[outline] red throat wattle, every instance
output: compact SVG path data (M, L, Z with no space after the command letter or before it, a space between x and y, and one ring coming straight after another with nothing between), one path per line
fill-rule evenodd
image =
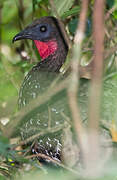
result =
M38 40L34 40L35 44L42 59L44 59L48 57L48 56L52 54L56 51L58 46L57 47L57 42L53 40L54 41L43 42Z

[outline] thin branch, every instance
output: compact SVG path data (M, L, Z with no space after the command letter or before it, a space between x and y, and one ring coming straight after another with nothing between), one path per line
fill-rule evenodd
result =
M50 5L53 13L54 13L58 20L59 18L60 20L60 17L58 13L53 0L49 0Z
M32 21L34 19L35 9L35 0L32 0Z
M93 62L94 56L92 56L89 61L90 63L86 66L80 66L79 71L80 77L83 77L87 79L91 79L91 77L93 66ZM112 56L112 54L115 54L117 50L117 45L116 43L114 47L111 47L111 49L104 50L104 59L106 63L106 59L110 56ZM94 49L91 50L94 51Z
M94 56L92 72L92 76L91 87L89 103L89 124L88 122L89 128L89 152L88 150L89 157L89 161L87 169L90 171L88 173L91 175L97 175L95 174L100 172L98 172L99 168L99 155L100 151L99 138L99 130L100 110L100 104L101 90L102 84L103 68L104 48L104 3L105 5L104 0L95 0L94 6L93 17L93 27L94 47ZM94 170L92 174L92 169ZM91 155L94 154L94 156Z
M109 10L106 14L105 16L105 20L107 20L110 16L116 9L116 6L114 6L110 9Z
M42 131L36 134L31 136L31 137L28 138L23 141L21 141L17 144L12 145L12 149L15 149L16 147L24 145L29 143L30 142L31 142L40 136L44 135L48 133L54 133L63 129L67 127L67 124L62 125L64 124L57 126L57 127L45 129Z
M104 0L99 1L97 0L95 1L94 10L93 21L94 39L95 43L94 44L94 59L93 63L92 78L91 98L90 101L90 114L89 112L90 122L89 128L97 130L98 129L99 115L100 100L101 87L103 71L103 64L104 46L104 12L103 14L104 8ZM95 98L95 102L94 104L94 100Z
M104 51L104 59L106 59L111 55L117 51L117 44L115 44L114 47L113 47L110 49Z
M20 30L24 29L23 28L24 22L24 8L23 1L21 0L15 0L16 5L18 10L18 15L19 19L18 17L19 21L18 22Z
M68 96L69 104L72 115L74 128L76 133L78 143L80 144L81 152L83 156L84 160L84 165L86 157L85 159L86 152L85 154L86 144L85 140L86 136L86 133L83 127L80 116L80 112L78 107L77 98L78 85L79 77L79 65L81 54L82 44L84 37L86 22L87 13L88 7L88 0L82 0L82 7L79 20L79 25L78 25L74 40L73 53L72 63L71 66L72 70L71 75L71 79L69 83L68 92Z
M24 158L29 159L36 157L44 158L44 159L48 160L53 163L71 172L78 175L80 174L76 171L68 167L61 163L59 163L59 162L44 154L38 153L38 154L27 156Z

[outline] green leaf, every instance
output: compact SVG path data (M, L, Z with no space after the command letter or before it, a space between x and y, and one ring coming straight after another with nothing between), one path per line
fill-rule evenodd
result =
M4 176L0 175L0 180L6 180L6 178Z
M65 12L62 16L62 18L66 18L66 17L78 14L80 11L80 7L78 6L75 7Z
M76 28L77 28L78 20L79 19L75 18L71 20L68 25L69 30L71 34L75 34Z
M42 0L37 0L37 4L38 3L42 2Z
M112 9L112 7L114 4L115 3L114 0L107 0L106 2L110 9L111 7Z
M117 113L116 109L117 105L117 75L114 75L114 76L104 81L103 88L103 93L102 100L101 109L102 119L112 122L112 120L115 120L117 124Z
M0 134L0 157L2 155L3 156L7 156L9 146L8 142L9 144L9 140L5 137Z
M74 35L77 27L78 22L78 18L76 18L72 19L69 23L68 26L70 33ZM87 36L90 35L92 28L92 23L90 19L88 19L87 22L86 31L85 32Z
M57 11L60 16L61 16L72 7L74 0L54 0L54 3Z
M113 12L113 15L116 20L117 18L117 10Z

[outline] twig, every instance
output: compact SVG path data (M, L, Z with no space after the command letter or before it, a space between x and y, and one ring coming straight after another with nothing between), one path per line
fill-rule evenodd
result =
M91 79L91 77L93 66L93 62L94 56L92 56L89 61L90 63L86 66L80 66L79 70L80 76L81 77L83 77L87 79ZM115 53L116 53L117 49L117 45L116 43L114 47L111 47L111 49L104 50L104 60L105 60L110 56Z
M25 11L24 2L23 0L15 0L18 11L19 22L18 20L18 22L20 30L24 29L25 24L24 15ZM26 39L25 41L21 41L21 43L20 47L23 47L25 44L28 50L28 54L30 55L31 53L35 58L36 56L35 51L32 51L31 47L30 49L30 45ZM22 58L21 52L20 54L21 58ZM32 62L34 61L35 62L33 59L29 59L33 61ZM30 62L31 64L31 61Z
M44 154L38 153L38 154L27 156L24 158L29 159L36 157L40 157L50 161L55 164L73 173L78 175L80 174L76 171L68 167L61 163L59 163L59 162Z
M24 145L34 140L40 136L41 136L48 133L53 133L61 130L66 127L66 124L62 125L64 124L60 125L57 127L52 128L48 129L44 129L44 130L36 134L31 136L31 137L28 138L23 141L19 142L19 143L12 146L12 149L15 149L16 147Z
M115 10L117 8L114 6L106 13L105 18L106 21Z
M33 0L32 1L32 21L34 19L35 9L35 2L37 1Z
M91 129L98 129L99 115L99 111L100 103L99 98L100 100L101 86L103 70L103 63L104 45L104 16L103 18L104 1L102 0L100 2L97 0L95 2L94 9L94 13L93 20L94 24L93 28L94 32L94 38L95 42L94 47L94 59L93 63L92 78L91 98L90 101L90 111L89 115L90 119L90 125L89 125ZM94 104L94 100L95 98L95 102Z
M85 143L86 133L84 129L81 121L80 114L77 101L77 92L78 88L79 74L79 65L81 54L82 43L84 38L85 29L86 23L87 12L88 6L88 0L84 0L86 1L82 1L82 7L79 20L79 25L78 25L74 40L73 53L73 55L71 67L72 68L71 79L69 83L68 92L68 96L69 104L72 115L74 128L76 133L78 143L80 144L81 152L83 156L84 160L84 165L86 157L85 159L86 152L85 154L86 146L86 141Z
M114 47L110 48L112 49L106 50L104 52L104 59L106 59L111 55L117 51L117 44L115 44Z
M52 9L52 11L59 20L60 18L60 17L58 13L53 0L49 0L50 5Z
M88 156L89 161L87 169L89 170L88 174L94 175L95 173L95 176L98 170L99 170L98 165L99 167L99 150L100 152L99 145L99 130L100 110L100 100L102 81L103 70L103 66L104 46L104 0L95 0L94 6L93 17L93 26L94 46L94 56L92 74L92 78L90 95L89 104L89 147L89 158ZM94 171L93 174L92 173L92 167ZM94 154L94 156L91 155Z
M16 5L18 9L18 13L19 21L18 20L20 30L24 29L23 28L24 22L24 8L23 1L21 0L15 0Z
M21 22L24 22L24 7L23 0L19 0L19 10L18 8L19 13L19 17Z
M71 119L63 112L60 113L65 120L69 125L70 127L71 125Z

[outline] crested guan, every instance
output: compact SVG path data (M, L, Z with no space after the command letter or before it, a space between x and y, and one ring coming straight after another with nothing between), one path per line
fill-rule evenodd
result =
M19 99L18 103L20 108L24 107L27 104L33 99L37 97L41 93L45 92L57 75L66 58L68 50L68 47L65 41L57 20L56 18L48 16L49 17L43 17L37 20L36 20L13 38L13 42L22 39L29 39L33 40L41 57L41 61L35 66L31 70L25 78L21 87L19 94ZM25 117L23 124L20 129L21 135L23 139L27 138L43 130L48 128L49 121L51 121L51 127L56 127L64 123L63 118L61 112L65 113L64 109L67 107L67 103L61 103L60 97L61 93L63 98L65 95L65 91L60 92L58 97L53 97L49 102L34 110L34 112ZM55 159L60 160L61 158L61 146L62 131L57 131L59 132L49 133L39 137L32 150L35 153L42 153L47 155Z
M22 39L29 39L33 40L36 46L41 57L41 61L35 66L32 69L25 78L22 85L20 89L18 105L19 103L19 108L26 106L32 99L36 99L36 97L42 93L46 92L46 91L53 81L58 75L59 70L64 62L68 51L68 47L65 40L58 23L57 19L53 17L43 17L37 20L36 20L30 25L18 34L13 38L13 42ZM58 94L54 96L45 104L40 106L33 110L33 111L23 118L23 123L21 126L20 130L22 138L24 139L36 134L42 132L50 127L53 128L61 126L59 125L64 125L63 113L69 117L70 117L70 113L65 90L61 90ZM54 159L61 160L62 143L63 133L62 129L55 132L50 132L39 136L39 138L35 141L35 145L31 148L34 153L42 153L47 155ZM101 114L101 119L110 121L116 117L117 95L117 83L116 77L112 78L112 75L104 81L103 86L104 91L102 93ZM87 119L88 115L87 116L88 107L87 102L88 104L88 88L90 83L86 80L80 81L80 86L78 96L78 101L81 114L83 120Z

